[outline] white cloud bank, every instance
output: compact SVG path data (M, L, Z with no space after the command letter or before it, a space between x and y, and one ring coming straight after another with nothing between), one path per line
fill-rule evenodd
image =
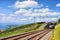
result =
M1 13L0 12L0 16L5 16L7 14Z
M43 8L41 9L33 9L35 10L31 9L27 9L29 10L24 9L20 9L15 12L13 13L15 14L9 14L7 17L6 14L1 13L0 16L3 16L1 17L0 18L1 20L0 21L3 22L10 22L8 21L16 22L27 21L31 20L29 21L34 20L34 16L38 18L38 21L36 18L36 22L41 21L52 21L50 20L54 21L53 20L57 18L49 18L45 16L56 16L60 15L60 13L58 12L53 12L48 8ZM41 16L44 17L46 18L41 18ZM20 17L23 16L23 18ZM20 15L22 16L17 16ZM26 18L27 17L29 18ZM55 21L56 21L57 20L55 20Z
M33 16L31 17L36 16L45 16L49 15L52 16L59 15L59 13L57 12L51 12L53 11L48 8L43 8L41 9L33 9L35 10L31 9L27 10L25 9L21 9L16 11L15 14L19 15L22 14L24 16Z
M15 6L18 8L34 8L38 6L38 3L36 1L32 1L28 0L29 1L24 1L20 2L20 1L15 2Z
M58 7L60 7L60 3L59 3L55 5Z
M40 8L40 9L37 9L37 7L42 7L43 6L43 4L38 4L38 2L30 0L27 1L28 0L20 2L20 1L16 1L15 4L14 4L16 8L19 8L19 10L15 11L13 14L9 14L9 16L7 17L6 14L1 13L0 16L3 16L3 17L0 17L1 20L0 20L1 22L9 22L9 21L21 22L21 21L29 21L29 20L32 20L35 15L36 18L37 16L42 16L43 17L43 16L56 16L59 15L59 12L54 12L48 8L48 6L46 8ZM38 20L35 20L38 21L39 20L39 21L45 21L46 20L46 21L49 21L49 20L56 20L56 18L53 18L51 19L51 18L43 18L41 19L41 18L38 18ZM28 17L28 18L21 18L21 16L23 16L23 17ZM57 7L60 6L60 4L58 4L56 5ZM18 15L22 15L18 17ZM26 8L29 8L29 9L26 9ZM8 6L9 8L10 6ZM35 10L34 8L36 8ZM40 19L40 20L39 19Z

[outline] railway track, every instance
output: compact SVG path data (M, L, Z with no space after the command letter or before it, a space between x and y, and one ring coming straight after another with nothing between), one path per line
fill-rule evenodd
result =
M1 40L39 40L45 35L51 31L53 30L50 29L44 29L46 30L41 30L30 32L18 35L6 38L0 39Z

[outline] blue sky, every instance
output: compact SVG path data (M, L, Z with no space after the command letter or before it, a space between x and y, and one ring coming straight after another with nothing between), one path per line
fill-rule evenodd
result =
M30 23L34 22L34 17L35 15L36 19L35 18L36 22L41 22L41 21L45 22L50 21L57 21L57 15L60 19L60 0L0 0L0 23L16 23L21 24Z

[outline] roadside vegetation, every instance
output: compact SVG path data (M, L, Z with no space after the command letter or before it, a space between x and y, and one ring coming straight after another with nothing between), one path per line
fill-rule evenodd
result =
M59 18L58 23L55 27L52 40L60 40L60 20Z
M54 30L54 38L52 39L56 40L60 40L60 24L56 25L56 26Z
M33 23L24 25L18 26L14 28L12 28L8 27L4 32L0 32L0 38L3 38L15 35L27 32L35 30L39 28L41 24L44 24L41 22L37 22L39 23Z

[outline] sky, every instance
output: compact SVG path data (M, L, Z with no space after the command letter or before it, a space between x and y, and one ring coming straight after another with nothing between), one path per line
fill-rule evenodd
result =
M14 23L12 24L16 23L19 24L20 23L21 24L30 23L34 22L34 18L35 16L35 21L38 22L44 22L57 21L60 17L60 0L0 0L0 23Z

